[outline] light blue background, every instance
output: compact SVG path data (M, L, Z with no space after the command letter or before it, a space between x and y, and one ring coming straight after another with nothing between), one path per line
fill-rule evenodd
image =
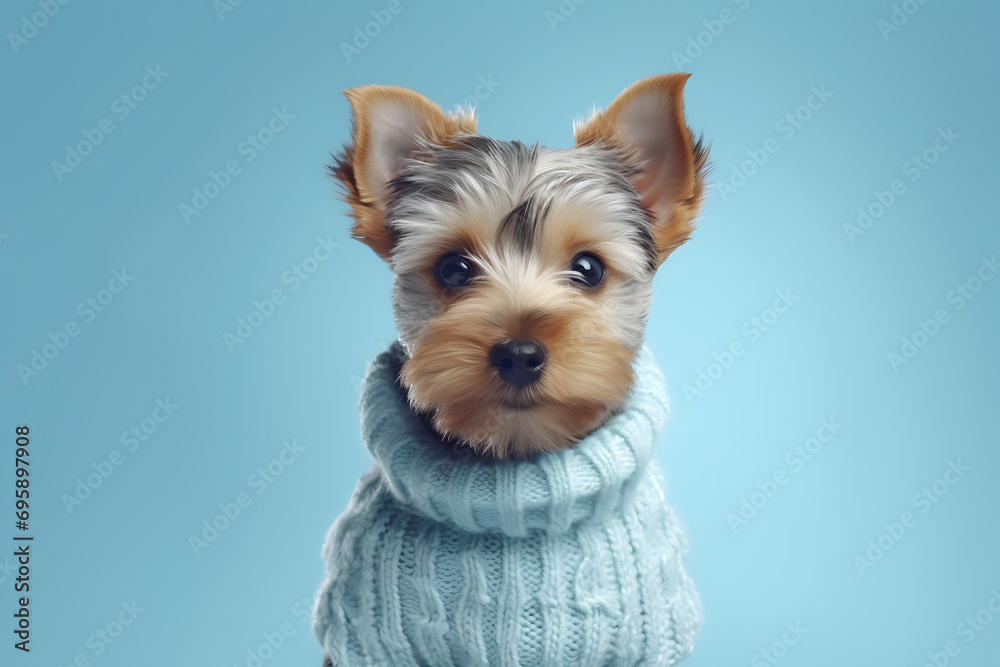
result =
M571 145L571 124L642 76L679 69L695 73L685 90L689 122L711 141L715 180L729 183L733 170L772 137L779 148L736 192L714 191L694 239L671 257L658 276L648 341L669 378L674 413L659 451L673 503L685 520L692 545L688 566L702 596L706 619L689 666L758 665L791 621L809 629L780 665L922 665L951 640L961 649L950 665L994 665L1000 652L1000 617L966 643L956 627L1000 590L997 426L999 281L993 280L959 311L947 296L1000 250L997 214L998 10L996 3L930 0L885 40L876 22L891 19L892 2L786 3L747 2L563 3L566 20L550 23L559 2L425 3L402 0L402 9L349 63L339 47L388 3L243 3L220 17L210 0L168 3L70 2L15 53L6 37L0 48L4 87L0 233L3 485L12 485L14 425L32 428L32 653L11 649L14 599L9 557L0 573L0 664L67 665L82 653L96 665L247 665L247 654L287 622L294 633L265 665L320 665L321 654L302 613L321 580L320 544L370 460L359 439L356 384L368 360L393 338L389 270L366 247L347 238L348 221L322 166L349 135L346 87L374 82L411 86L448 109L475 95L480 76L499 85L477 102L482 134L561 147ZM242 172L188 225L177 208L232 159ZM287 298L247 341L230 352L222 337L276 288ZM241 492L252 504L197 557L187 540ZM107 116L116 128L60 183L51 165ZM908 510L917 523L863 576L853 560ZM27 385L16 370L71 320L81 332ZM897 178L907 190L852 244L843 228ZM942 307L950 318L910 362L893 370L887 357ZM116 449L125 462L70 514L62 499ZM735 534L726 518L779 470L788 482ZM167 397L180 407L133 453L119 439ZM970 470L924 515L911 500L959 458ZM76 311L123 267L135 278L91 323ZM87 639L133 601L145 610L102 655ZM141 82L148 65L170 74L122 121L111 102ZM340 246L297 291L282 278L326 237ZM844 426L799 472L785 454L814 435L825 417ZM915 183L902 168L949 126L959 137ZM276 107L296 116L251 163L238 147L268 123ZM293 439L305 450L258 495L248 479ZM779 288L799 297L755 342L740 330L771 305ZM808 100L813 85L833 93L790 138L775 123ZM674 58L727 8L733 20L692 61L676 66ZM17 0L0 9L2 32L18 31L37 3ZM12 492L0 490L1 536L14 532ZM709 365L736 340L746 350L723 373ZM684 397L701 370L717 377L701 396Z

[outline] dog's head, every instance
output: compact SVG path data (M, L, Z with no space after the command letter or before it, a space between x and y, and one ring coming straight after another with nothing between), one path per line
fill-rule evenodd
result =
M427 415L437 431L497 457L522 456L572 445L622 406L633 384L632 363L642 343L657 267L689 236L703 196L707 151L693 136L683 117L682 91L688 74L647 77L627 88L607 109L574 126L575 147L559 150L478 136L473 112L446 113L424 97L406 88L371 85L346 90L354 115L352 140L337 157L331 171L344 187L355 221L352 233L387 261L395 276L393 303L400 341L408 356L399 375L413 409Z

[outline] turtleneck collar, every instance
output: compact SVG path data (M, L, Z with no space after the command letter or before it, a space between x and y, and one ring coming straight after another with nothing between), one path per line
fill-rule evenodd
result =
M528 460L491 461L442 441L427 423L410 409L397 379L405 355L397 342L371 362L362 385L361 404L362 436L397 503L418 514L475 533L499 533L522 537L535 530L561 534L580 521L599 519L619 506L646 469L670 412L662 376L648 348L643 347L634 364L636 383L622 411L570 449L540 454Z

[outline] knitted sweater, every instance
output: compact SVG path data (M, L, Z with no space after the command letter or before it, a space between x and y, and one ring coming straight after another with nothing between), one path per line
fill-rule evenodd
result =
M328 571L314 609L313 630L334 665L463 665L671 665L689 655L700 618L699 598L681 563L687 547L680 523L664 501L653 451L669 412L662 376L645 347L635 364L636 385L623 411L574 447L523 461L489 461L441 442L427 424L410 410L396 381L403 353L396 344L371 362L361 389L362 436L375 460L374 468L363 476L345 512L333 524L323 551Z

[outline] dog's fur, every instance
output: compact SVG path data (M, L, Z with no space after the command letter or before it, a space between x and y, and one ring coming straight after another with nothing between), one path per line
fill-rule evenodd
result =
M416 92L394 86L367 85L345 91L353 110L353 135L330 167L355 218L352 233L385 260L395 274L393 302L400 341L407 356L399 377L413 409L427 418L437 432L494 458L524 457L573 445L621 408L633 384L632 362L641 346L652 297L652 277L662 262L689 237L705 192L707 149L690 131L683 116L682 90L689 74L668 74L643 79L628 88L607 108L574 126L575 147L559 150L491 139L478 134L472 110L448 114ZM490 355L496 344L511 341L536 341L547 354L537 380L520 387L504 381ZM472 270L472 280L458 289L447 289L435 273L440 258L458 252ZM583 253L598 259L607 271L595 287L582 285L570 263Z

